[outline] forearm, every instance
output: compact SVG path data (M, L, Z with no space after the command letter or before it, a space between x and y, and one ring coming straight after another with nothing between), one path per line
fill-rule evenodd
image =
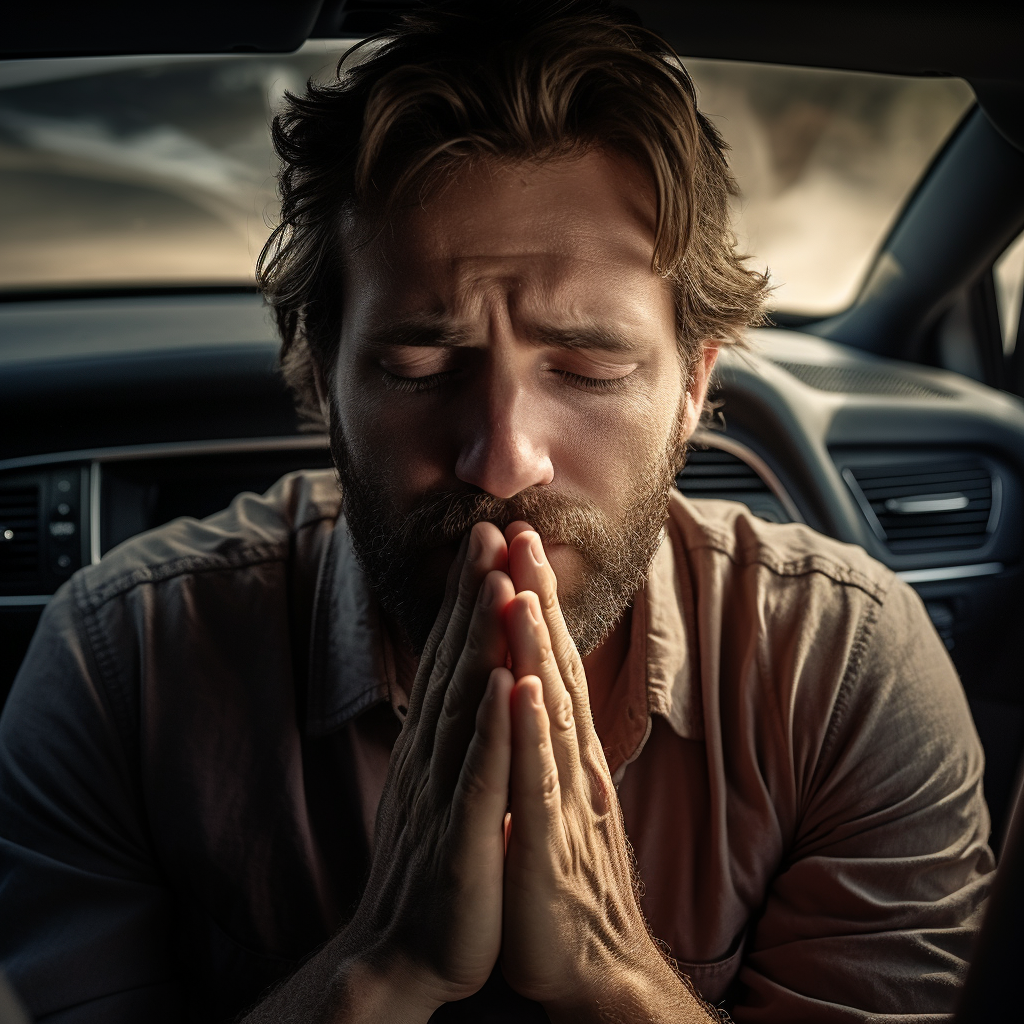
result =
M372 1024L384 1020L398 1024L425 1024L439 1004L424 988L416 983L414 974L395 959L380 955L366 956L365 944L357 942L344 930L300 969L244 1017L242 1024Z
M595 983L584 998L570 1003L544 1005L552 1024L694 1024L718 1024L720 1017L695 994L695 990L675 972L658 952L654 952L639 965L595 972Z

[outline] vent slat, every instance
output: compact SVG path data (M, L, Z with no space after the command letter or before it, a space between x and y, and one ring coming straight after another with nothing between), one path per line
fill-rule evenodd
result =
M707 466L698 471L688 466L684 468L681 475L687 479L698 480L735 480L758 479L757 477L752 475L725 471L719 472L707 472Z
M928 526L899 530L887 531L890 540L895 541L914 538L956 536L966 536L984 533L984 524L979 528L973 524L943 524L945 525Z
M987 526L987 516L980 521L931 523L927 524L916 524L912 526L903 526L884 523L882 524L890 540L894 540L914 536L932 536L970 534L984 534Z
M909 466L905 465L863 466L857 468L858 478L862 477L866 480L878 478L900 479L904 474L915 476L926 475L935 473L982 474L988 473L985 467L978 463L970 460L931 460Z
M952 522L967 521L977 514L983 521L987 520L991 507L991 498L987 496L971 501L965 508L935 512L891 512L882 504L872 505L880 521L888 521L896 525L909 522L935 522L948 521Z
M718 496L732 498L739 494L751 495L771 494L770 490L758 474L740 458L728 452L718 449L694 449L689 452L686 464L677 479L677 486L685 494L701 497L711 497Z
M990 481L986 473L985 477L969 478L952 476L938 479L903 479L880 483L871 482L862 484L865 495L872 495L876 493L883 493L888 497L915 493L961 491L967 489L986 490L990 489Z
M753 470L744 464L735 465L719 464L712 465L708 464L687 465L686 469L691 476L737 477L741 476L757 478Z

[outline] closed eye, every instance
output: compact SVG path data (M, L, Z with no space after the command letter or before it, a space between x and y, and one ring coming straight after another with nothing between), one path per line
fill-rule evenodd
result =
M583 390L598 391L608 391L620 389L625 386L633 372L617 377L606 378L586 376L562 369L554 369L551 371L561 378L566 384Z
M459 370L448 370L420 376L402 375L383 369L381 371L385 384L389 389L404 393L414 393L435 390L459 375ZM566 384L577 389L595 392L610 391L621 389L633 375L632 371L621 376L608 378L587 376L562 369L552 369L551 372Z
M386 388L404 393L411 393L427 391L435 389L455 376L458 371L444 371L422 376L404 376L382 369L381 372Z

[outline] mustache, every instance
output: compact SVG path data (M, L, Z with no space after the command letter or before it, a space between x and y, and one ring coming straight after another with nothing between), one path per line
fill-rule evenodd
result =
M607 535L605 517L592 502L577 496L545 492L538 488L529 488L507 499L480 492L449 491L437 492L424 496L403 519L399 547L439 547L456 543L478 522L491 522L502 531L514 521L527 521L546 544L565 544L585 549Z

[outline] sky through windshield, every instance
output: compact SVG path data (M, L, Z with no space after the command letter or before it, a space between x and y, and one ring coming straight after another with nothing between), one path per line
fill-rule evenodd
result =
M3 62L0 72L0 291L20 293L51 289L252 284L256 257L276 217L275 164L267 127L286 90L299 91L309 75L330 76L345 43L314 41L292 55L106 58ZM902 202L973 99L968 85L956 79L914 79L702 60L685 61L698 87L700 103L726 137L743 194L736 205L737 229L756 266L771 268L776 309L819 316L848 306Z

